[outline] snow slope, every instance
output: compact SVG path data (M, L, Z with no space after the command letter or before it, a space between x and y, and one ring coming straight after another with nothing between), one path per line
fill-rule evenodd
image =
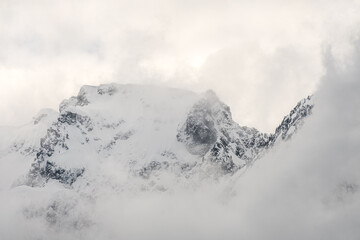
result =
M71 186L80 177L95 179L102 165L108 162L116 163L136 175L146 179L154 172L164 168L169 172L188 175L192 172L210 166L217 168L221 174L232 173L252 163L263 155L277 142L289 139L304 122L304 118L310 114L313 104L310 97L301 101L297 105L283 121L273 134L264 134L253 128L242 126L233 121L229 107L220 101L214 92L210 90L201 94L183 90L153 86L108 84L97 86L82 86L78 95L63 101L59 107L59 113L48 109L42 111L28 124L19 128L0 128L3 136L7 135L11 141L3 138L0 147L3 158L18 154L22 158L26 158L27 164L34 158L27 176L17 181L16 185L42 186L51 179Z
M60 112L57 121L49 126L45 136L40 141L41 147L37 153L35 161L32 165L26 184L33 186L42 185L51 178L70 185L80 176L87 172L96 171L101 163L109 158L122 163L127 168L146 178L154 169L167 168L177 171L190 171L193 167L206 163L213 163L226 173L235 171L241 168L254 159L268 144L271 135L259 133L255 128L241 127L232 120L229 107L222 103L212 91L201 94L176 89L148 86L107 84L96 87L92 86L83 86L78 95L62 102L59 107Z
M58 112L43 109L30 123L20 127L2 127L0 149L0 204L14 203L5 209L5 214L9 214L13 218L1 224L0 235L2 230L7 234L6 226L17 222L19 229L29 229L29 231L12 232L13 239L46 239L50 236L55 239L103 239L107 233L108 225L118 222L108 218L115 210L117 215L133 216L132 212L142 212L138 204L128 205L140 194L145 194L144 201L163 202L162 197L170 198L173 191L180 193L185 190L189 195L202 193L191 190L202 189L208 194L221 190L221 196L214 196L222 201L232 194L232 182L243 172L237 170L253 165L254 161L265 155L284 140L288 140L287 134L294 134L287 130L293 127L297 131L311 111L304 111L304 100L292 110L277 129L284 129L281 136L278 130L273 134L264 134L253 128L242 126L233 121L229 107L220 101L214 92L210 91L201 94L183 90L151 86L107 84L98 86L83 86L78 95L62 102ZM123 226L135 227L140 223L148 224L145 211L143 219L121 219ZM93 235L99 226L102 231L99 236ZM45 226L43 230L34 231L37 226ZM185 199L175 198L179 205ZM213 199L212 195L198 197ZM124 239L132 239L125 234Z

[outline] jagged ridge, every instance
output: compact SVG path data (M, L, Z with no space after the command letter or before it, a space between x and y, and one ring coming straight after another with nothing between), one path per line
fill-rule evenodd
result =
M180 90L146 86L123 85L111 84L97 87L85 86L81 89L78 95L62 102L59 107L60 113L57 121L48 128L46 136L40 140L40 148L30 170L26 184L36 186L45 184L48 180L53 179L65 184L71 185L91 167L90 162L94 164L110 157L127 163L131 169L141 177L148 178L152 172L162 169L174 169L178 172L189 172L195 167L201 168L203 164L213 164L220 167L223 173L232 173L251 163L260 156L263 151L270 148L276 143L283 140L287 140L304 124L304 118L311 114L313 104L310 97L300 101L297 105L276 129L275 134L264 134L253 128L240 126L232 120L230 108L219 100L214 92L209 91L204 94L198 94ZM88 160L92 158L99 160Z

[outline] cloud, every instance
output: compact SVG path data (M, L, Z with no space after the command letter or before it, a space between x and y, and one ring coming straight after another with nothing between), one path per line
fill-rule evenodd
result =
M334 55L342 55L349 47L344 42L354 32L359 21L359 3L355 1L265 1L163 1L115 1L111 0L101 1L94 0L86 1L8 1L1 1L0 27L2 31L0 38L0 72L1 94L0 112L7 117L1 118L0 125L16 125L24 122L45 107L57 108L60 101L77 93L81 85L113 82L162 84L200 91L213 88L227 104L231 106L236 120L244 125L254 126L264 131L271 132L285 113L301 98L316 90L317 83L323 71L321 64L321 51L323 42L332 43ZM262 106L254 111L252 105Z
M299 100L314 93L314 89L316 89L318 81L323 73L321 59L318 57L317 48L309 49L302 46L289 46L278 48L275 51L268 53L256 45L250 45L244 48L243 47L225 49L208 58L201 72L201 83L216 89L221 98L231 106L234 117L241 125L252 126L271 132L274 130L274 124L278 124L283 116L288 114L289 110L293 108Z
M168 192L145 192L132 194L128 192L121 195L107 195L105 202L98 202L96 219L103 224L105 233L110 232L115 239L120 237L130 239L184 239L243 239L337 239L341 238L356 239L360 233L357 227L359 223L360 197L359 185L360 179L358 174L360 153L357 146L360 139L360 97L358 93L360 89L359 74L359 42L353 48L352 54L347 57L347 64L339 64L328 50L324 52L324 62L326 71L315 97L316 104L313 115L309 118L302 129L291 141L279 146L244 172L229 178L224 178L217 181L201 177L187 180L185 187L177 182L169 182L167 178L160 177L159 181L169 187Z
M295 137L256 162L253 167L232 177L214 180L202 172L189 179L180 179L163 172L156 180L169 191L143 191L147 183L132 176L117 163L103 164L99 174L108 176L108 182L97 182L74 189L66 189L52 182L44 188L20 187L7 190L6 186L29 168L32 158L24 162L13 156L1 159L0 190L0 236L9 239L268 239L355 239L359 236L360 188L359 164L360 120L360 50L358 37L359 1L205 1L114 1L69 1L11 1L5 0L0 2L0 124L19 124L31 119L40 108L51 107L56 109L61 100L77 93L81 85L112 82L153 83L179 87L199 91L213 88L224 101L231 106L234 117L242 125L254 126L269 133L296 102L307 95L316 92L314 113Z
M93 181L88 184L74 186L74 189L65 189L57 183L50 183L44 188L19 187L10 190L2 188L0 192L0 206L7 206L0 220L0 233L8 239L184 239L343 239L355 239L359 236L360 184L359 168L360 114L360 95L359 67L360 50L358 41L353 41L348 55L340 59L333 55L331 48L326 48L323 52L323 61L325 72L315 96L316 103L313 114L307 120L304 126L292 140L279 146L257 162L245 172L215 180L207 175L208 171L200 172L189 178L180 178L163 172L154 179L155 184L162 185L169 191L146 191L149 182L129 175L119 162L107 159L96 172L99 181ZM2 161L6 169L17 168L12 161ZM6 171L0 178L14 177L12 171ZM281 58L289 54L288 50L278 56Z
M257 162L252 170L251 168L244 177L238 179L237 193L240 197L233 200L242 202L241 211L248 214L242 215L246 220L246 225L252 239L305 239L338 239L345 236L353 240L360 234L356 227L360 200L358 189L360 179L356 170L359 166L359 151L356 146L360 138L360 113L358 109L360 102L358 93L360 86L358 79L359 73L359 63L357 59L360 55L359 42L355 43L352 54L347 59L346 68L339 66L328 51L325 55L325 64L327 70L316 96L316 105L312 116L298 135L291 141Z

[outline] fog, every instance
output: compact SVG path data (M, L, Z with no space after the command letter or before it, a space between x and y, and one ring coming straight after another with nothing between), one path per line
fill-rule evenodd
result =
M111 82L159 84L197 90L213 88L224 101L231 106L235 119L241 124L257 127L270 132L297 101L314 92L315 104L313 112L299 132L289 141L279 145L250 167L230 176L218 177L216 172L199 171L189 178L179 177L162 171L154 180L158 184L132 176L121 163L107 162L99 170L99 181L87 183L86 178L69 188L51 180L43 189L12 185L29 167L33 159L23 160L13 155L0 159L0 238L9 240L106 239L287 239L360 239L360 149L360 43L357 33L359 3L355 1L270 1L265 3L258 1L133 1L78 1L0 1L0 101L1 125L21 124L43 107L56 108L61 100L75 94L81 85Z
M107 176L105 180L87 184L75 184L73 189L68 189L55 182L50 182L45 188L33 188L22 186L9 189L2 187L0 202L2 213L0 219L0 235L6 239L220 239L357 239L360 235L359 225L360 201L359 187L360 181L358 172L360 152L358 146L360 138L360 83L359 78L360 50L358 41L354 41L351 51L344 61L334 58L330 47L323 51L323 62L326 72L315 95L315 108L312 116L308 118L302 129L289 141L279 145L251 166L232 176L216 177L206 170L197 172L190 178L178 177L164 172L156 176L157 186L163 186L163 189L150 188L147 181L133 176L119 163L115 165L110 161L102 166L98 174ZM12 172L1 174L2 179L14 177Z
M350 48L346 40L356 35L360 18L359 2L355 0L337 1L284 1L280 0L262 1L179 1L175 0L167 1L122 1L104 0L79 1L1 0L0 5L0 86L0 125L18 125L30 120L42 107L57 109L59 102L77 93L80 87L85 84L97 85L110 82L160 84L200 91L214 89L222 100L231 107L235 120L241 124L254 127L266 132L272 132L281 118L302 98L316 91L320 77L325 73L321 61L321 53L324 46L332 44L333 54L341 58Z

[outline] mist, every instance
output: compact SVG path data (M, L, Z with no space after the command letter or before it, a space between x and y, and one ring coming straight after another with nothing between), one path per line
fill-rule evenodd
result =
M272 132L281 119L301 98L314 93L315 107L303 126L290 141L282 142L253 164L231 175L222 176L213 168L198 169L189 176L180 176L167 171L160 171L146 180L130 173L125 163L108 158L87 170L82 180L69 187L51 180L42 188L15 185L27 172L34 158L19 158L14 153L6 156L0 151L0 238L9 240L112 239L275 239L358 239L360 235L360 148L360 43L358 35L359 1L271 1L265 4L258 1L154 1L104 1L82 1L75 3L68 1L4 1L0 2L0 85L0 125L18 125L30 120L42 107L57 109L61 100L77 93L81 85L115 82L163 85L201 91L211 88L231 107L234 118L240 124Z
M109 161L102 162L101 169L89 173L107 176L103 180L84 185L78 184L69 189L56 182L49 182L44 188L32 188L24 186L12 188L2 187L0 202L2 213L0 220L0 235L5 239L214 239L356 239L360 236L359 223L360 202L359 187L360 181L358 172L360 153L358 147L360 136L360 97L359 64L360 52L359 43L355 41L351 53L342 62L333 57L330 47L323 51L323 63L326 70L315 96L315 106L313 115L307 120L300 132L289 141L280 144L252 165L231 176L216 177L216 172L205 170L196 172L188 178L175 176L165 171L160 172L151 179L144 180L130 174L122 164ZM13 171L1 174L2 182L16 177ZM16 164L10 163L10 168L16 169ZM157 185L150 184L156 179Z
M356 36L360 15L359 2L354 0L340 1L283 1L279 0L265 1L150 1L100 1L96 0L75 2L71 1L5 1L0 2L0 28L2 33L0 39L0 82L2 87L0 91L0 125L19 125L31 120L42 108L58 109L59 102L76 94L83 84L94 85L113 82L167 85L201 92L210 89L215 90L221 99L231 107L235 120L242 125L255 127L262 131L272 132L281 118L302 98L314 93L324 72L321 54L324 45L332 44L333 54L341 58L350 48L347 39Z

